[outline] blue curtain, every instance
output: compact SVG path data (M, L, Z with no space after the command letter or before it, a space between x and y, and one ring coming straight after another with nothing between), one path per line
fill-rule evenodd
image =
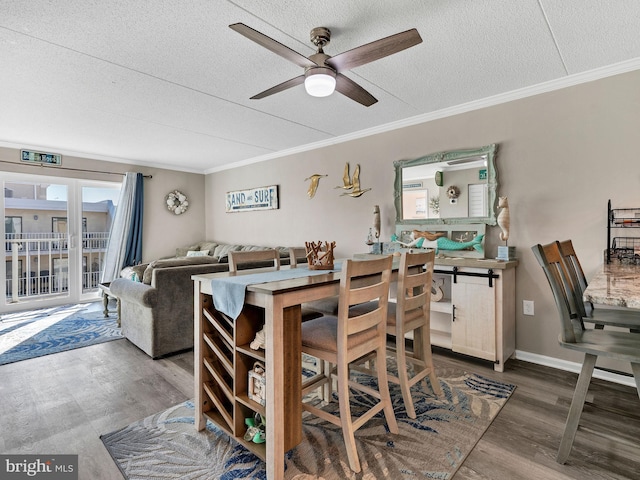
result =
M118 277L120 272L125 266L138 264L142 259L142 233L143 201L143 175L135 172L126 172L114 218L112 222L102 274L102 282L109 282Z
M126 244L124 259L124 266L136 265L142 262L142 239L144 198L143 191L143 175L137 172L135 182L135 193L133 201L133 209L131 217L131 221L129 227L129 233Z

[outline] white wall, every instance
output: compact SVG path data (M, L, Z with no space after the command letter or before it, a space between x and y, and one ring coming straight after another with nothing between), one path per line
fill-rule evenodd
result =
M517 272L517 349L535 354L577 361L579 357L557 346L557 315L548 284L530 249L533 244L572 238L588 276L592 276L600 264L606 244L606 202L611 197L614 207L640 207L640 171L636 138L640 119L640 72L636 71L459 115L257 164L206 175L206 235L208 239L274 245L302 245L305 240L336 240L339 257L366 251L365 239L372 222L373 205L380 204L382 219L382 238L388 240L393 230L395 215L393 204L394 160L416 158L433 152L498 143L497 165L499 186L498 194L508 196L511 212L510 246L516 246L520 263ZM280 188L280 210L266 212L224 213L225 191L277 184ZM343 197L335 186L340 185L345 162L361 164L361 187L373 189L359 198ZM307 199L305 178L314 173L329 174L321 180L315 199ZM500 229L492 226L487 233L487 256L495 256ZM521 306L524 299L535 301L535 316L523 316Z

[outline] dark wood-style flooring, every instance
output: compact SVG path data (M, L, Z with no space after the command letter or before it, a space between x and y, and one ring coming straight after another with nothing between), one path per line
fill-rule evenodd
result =
M119 340L7 365L0 366L0 452L32 454L79 454L79 478L85 480L122 479L120 473L99 439L101 434L110 432L193 397L193 353L189 352L154 361L126 340ZM510 359L503 374L494 372L491 365L437 350L435 356L436 364L453 366L517 385L515 392L455 476L453 480L576 479L640 479L640 401L635 389L597 380L592 382L581 424L590 428L578 431L572 452L566 465L556 464L555 457L577 375Z

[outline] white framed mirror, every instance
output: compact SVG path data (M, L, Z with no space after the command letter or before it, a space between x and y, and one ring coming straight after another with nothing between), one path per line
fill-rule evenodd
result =
M496 225L497 175L495 164L497 145L493 144L478 148L447 151L430 154L416 159L398 161L394 162L395 173L394 198L397 225L469 224L482 223L489 225Z

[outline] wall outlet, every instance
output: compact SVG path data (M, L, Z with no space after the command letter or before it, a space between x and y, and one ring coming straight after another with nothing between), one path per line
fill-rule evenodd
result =
M523 314L533 316L534 314L534 301L528 300L523 300Z

